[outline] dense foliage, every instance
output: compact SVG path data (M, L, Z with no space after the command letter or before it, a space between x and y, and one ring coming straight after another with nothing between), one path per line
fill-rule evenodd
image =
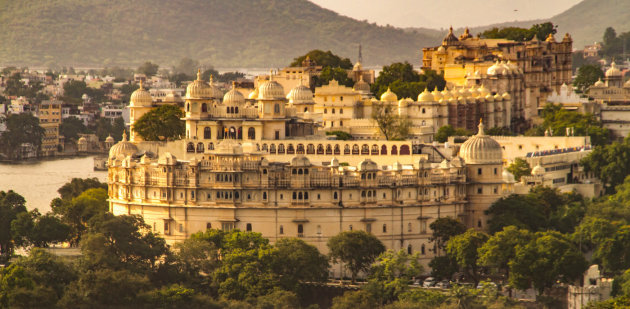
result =
M405 61L404 63L399 62L384 66L376 79L375 83L371 85L371 90L378 98L389 88L397 95L399 99L406 98L411 98L415 100L421 92L427 89L431 91L435 89L443 90L446 84L443 76L432 70L425 70L423 74L419 73L413 69L413 65Z
M609 143L611 138L611 134L609 130L603 127L601 122L593 114L574 111L563 109L560 105L556 105L549 103L541 110L541 115L544 120L542 124L534 127L527 131L525 135L536 136L544 136L546 131L550 131L549 133L554 136L563 136L567 135L580 136L590 136L592 145L605 145ZM567 129L572 130L570 135Z
M39 119L27 113L23 113L21 114L12 114L6 117L6 130L0 134L0 154L4 154L9 159L19 160L25 155L23 151L23 145L31 145L35 150L39 151L45 131L39 124Z
M495 27L491 29L485 31L481 33L482 38L497 39L507 39L517 41L527 41L532 40L535 36L539 41L544 41L549 34L555 34L557 31L557 26L550 22L539 24L535 24L531 27L529 29L516 27L511 27L499 28Z
M597 64L587 64L580 66L577 72L577 76L573 79L573 86L575 86L579 92L585 93L588 91L589 87L599 80L604 78L604 73L601 68L601 66L598 62Z
M185 125L181 119L184 115L180 108L175 105L162 105L157 108L153 109L140 117L134 124L134 131L145 140L149 141L168 140L179 139L184 135Z

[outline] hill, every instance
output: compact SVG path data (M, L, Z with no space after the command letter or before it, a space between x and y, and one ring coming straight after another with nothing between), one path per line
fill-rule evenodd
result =
M295 57L315 48L332 51L355 60L359 43L363 45L363 54L366 64L388 64L395 61L420 62L420 51L423 46L437 44L442 37L433 31L407 31L391 27L383 27L345 17L304 0L53 0L0 0L0 65L59 66L110 66L117 65L136 66L149 59L167 68L186 56L217 67L255 67L286 66Z
M584 0L564 12L550 18L546 19L513 22L509 22L480 27L476 27L471 30L475 33L486 30L493 27L501 27L512 26L529 28L533 24L542 23L550 21L558 26L558 34L563 35L567 32L571 34L574 41L573 45L575 49L582 49L584 45L591 44L596 41L602 41L603 33L607 27L613 27L618 34L624 32L630 31L630 1L626 0Z

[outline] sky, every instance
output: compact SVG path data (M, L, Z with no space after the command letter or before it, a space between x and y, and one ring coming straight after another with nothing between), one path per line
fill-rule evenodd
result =
M568 9L582 0L309 0L313 3L341 14L360 20L366 20L382 25L390 25L398 27L421 27L439 29L445 29L452 25L455 28L467 26L480 26L504 22L519 21L552 17Z

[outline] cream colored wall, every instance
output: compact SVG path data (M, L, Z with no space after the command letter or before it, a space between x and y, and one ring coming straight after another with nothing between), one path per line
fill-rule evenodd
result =
M518 157L525 157L530 152L559 149L565 148L580 147L590 145L590 137L586 136L556 136L550 137L516 136L492 136L503 148L503 158L507 161L512 161Z

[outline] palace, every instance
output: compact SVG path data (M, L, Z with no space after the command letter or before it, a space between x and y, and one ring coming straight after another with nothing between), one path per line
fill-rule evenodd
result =
M452 27L440 46L424 48L422 57L423 69L430 69L443 73L449 88L456 85L469 87L473 85L479 86L484 85L492 94L507 92L512 98L512 117L511 121L513 129L521 130L532 124L537 116L537 109L546 102L546 97L554 91L559 92L562 84L571 82L572 50L572 40L569 34L565 35L561 42L557 42L551 33L546 40L541 42L535 37L530 41L520 42L503 39L484 39L472 36L467 28L459 38L455 36Z
M108 161L108 179L110 211L116 214L138 214L170 243L186 239L193 233L209 228L234 229L259 232L273 242L282 237L300 237L327 253L326 241L330 237L347 230L365 230L377 236L389 248L420 252L426 264L436 253L431 242L429 225L438 218L447 216L459 219L471 228L485 229L487 222L485 210L500 197L513 192L514 179L504 170L501 144L484 134L484 123L479 123L477 135L468 139L459 149L407 141L360 140L340 141L324 137L313 121L298 116L311 113L312 95L307 87L299 86L289 92L288 101L281 85L271 78L257 87L247 100L234 88L220 98L220 92L199 77L188 85L186 95L182 100L165 98L162 102L177 102L185 110L186 134L180 141L143 141L131 128L131 141L125 138L110 149ZM156 106L147 90L141 88L132 93L130 105L132 124L140 116Z

